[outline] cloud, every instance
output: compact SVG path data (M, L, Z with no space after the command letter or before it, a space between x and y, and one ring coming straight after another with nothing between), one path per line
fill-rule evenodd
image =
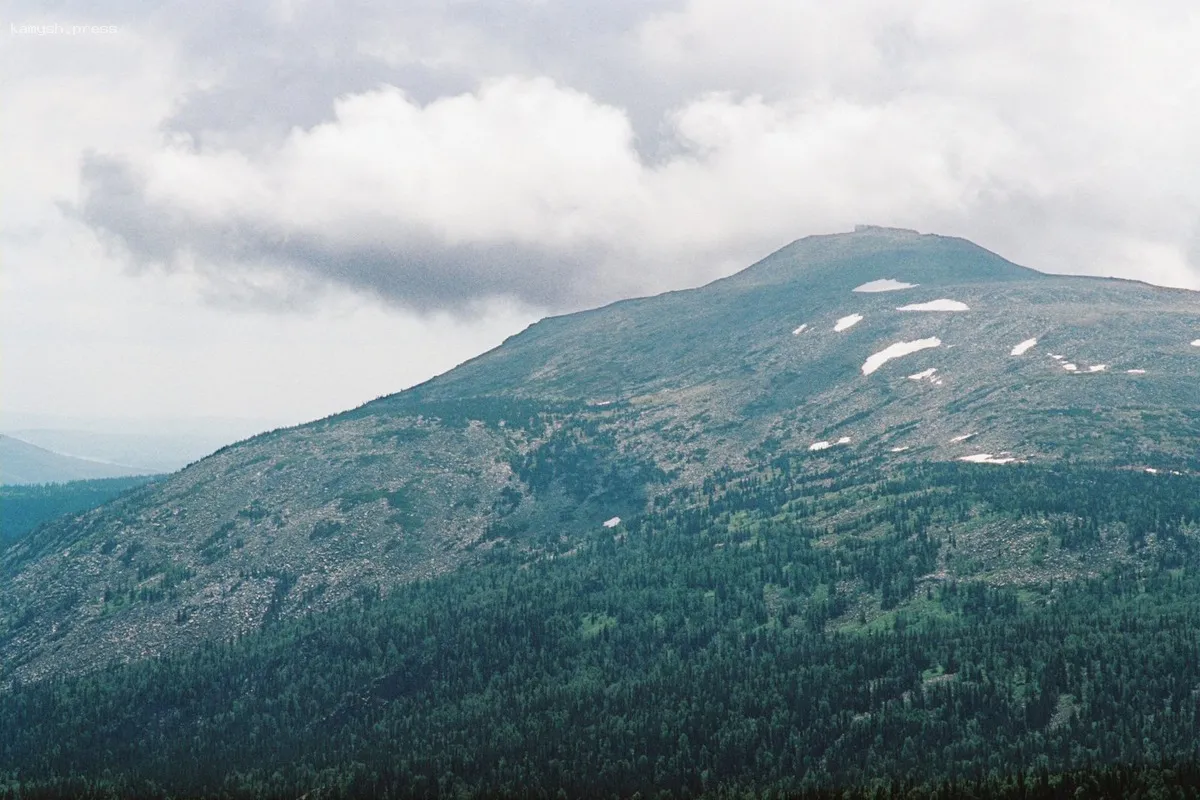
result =
M175 42L189 87L160 122L160 143L151 148L102 147L83 160L74 215L124 252L132 265L203 276L211 297L295 305L327 285L346 287L422 313L463 309L497 296L542 309L563 310L701 282L746 264L798 236L872 222L967 236L1025 264L1062 271L1121 275L1200 287L1195 241L1200 240L1199 117L1191 101L1200 85L1194 58L1200 22L1189 2L1022 5L921 0L913 3L690 0L672 4L521 3L410 4L397 11L381 4L220 4L194 28L179 25L178 9L159 12L152 24Z
M691 0L679 8L653 15L636 29L639 53L656 75L681 85L763 95L769 103L818 102L831 97L864 109L886 109L898 103L989 120L988 130L1020 148L1020 154L977 183L977 197L959 209L924 212L912 227L964 235L1036 267L1081 273L1121 274L1200 288L1200 264L1186 246L1200 223L1200 188L1188 176L1200 169L1200 116L1193 100L1200 85L1194 53L1200 45L1200 16L1191 2L1168 0L1136 5L1068 0L1046 4L928 0L899 4L882 0L854 0L835 4L781 0L752 0L737 5L720 0ZM892 149L885 130L876 145L899 159L907 153ZM953 164L957 142L948 139L941 156ZM926 119L917 115L909 122L919 127Z
M677 153L657 163L646 161L633 146L633 128L624 112L545 79L508 78L485 83L479 90L420 105L394 86L339 99L332 121L294 131L279 146L252 158L232 149L200 148L180 135L140 164L94 155L85 164L80 218L122 243L137 264L172 269L283 271L311 280L355 287L419 311L461 308L490 297L507 296L538 307L565 308L714 277L715 266L786 241L799 225L846 228L861 218L913 222L930 213L962 213L983 191L1017 187L1014 165L1029 156L991 116L915 98L869 107L840 101L770 104L758 97L704 96L672 112L667 118Z
M332 121L294 132L277 147L253 160L233 149L198 149L187 137L177 136L150 157L139 162L94 154L83 165L84 197L77 216L122 244L137 265L176 269L281 271L366 290L419 311L461 307L484 298L507 295L545 308L592 297L611 285L602 270L622 247L620 234L633 210L626 205L640 175L628 121L621 112L543 79L490 81L476 93L443 98L421 107L394 86L339 99Z

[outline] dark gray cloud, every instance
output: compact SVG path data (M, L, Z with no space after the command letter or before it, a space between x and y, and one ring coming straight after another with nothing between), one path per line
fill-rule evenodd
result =
M679 7L682 0L643 0L528 2L482 0L449 3L424 0L399 4L324 1L294 5L287 14L274 4L230 2L207 3L202 11L185 2L163 5L145 23L178 38L183 55L195 68L216 76L215 84L190 91L165 126L198 138L251 143L263 137L282 136L295 126L309 127L327 118L337 97L386 85L398 86L420 103L473 90L481 80L500 75L545 76L626 108L648 154L661 145L658 134L664 109L682 99L678 87L648 80L630 47L629 32L650 14Z
M215 278L206 294L217 303L234 304L257 300L261 304L297 305L332 284L368 293L388 303L423 314L439 311L468 312L488 298L509 298L540 308L558 308L605 300L605 282L590 279L613 253L603 248L574 247L566 256L515 242L448 244L402 221L384 237L363 237L350 243L336 243L310 232L295 233L242 218L216 224L147 197L146 183L127 162L91 153L82 167L84 192L81 204L64 208L65 212L93 228L137 270L158 269L169 271L197 268ZM273 298L255 290L254 277L283 278L284 296ZM251 280L227 281L226 271Z

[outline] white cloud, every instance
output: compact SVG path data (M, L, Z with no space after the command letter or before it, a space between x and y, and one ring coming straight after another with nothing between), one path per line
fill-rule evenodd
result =
M508 78L487 82L476 91L420 105L390 86L338 100L332 121L294 132L275 148L249 156L230 149L200 147L183 136L168 137L157 154L127 162L145 188L127 209L106 203L114 183L101 178L89 194L85 216L156 260L163 241L171 241L177 269L194 257L223 268L244 269L272 259L326 280L376 289L387 298L420 306L456 305L463 299L507 293L527 303L572 307L713 278L729 261L741 265L797 234L797 219L824 229L848 228L858 218L918 221L922 214L963 214L983 184L1005 180L998 172L1021 147L993 132L987 120L904 100L872 109L834 100L816 106L710 94L687 104L668 117L680 150L662 163L646 163L633 146L633 128L624 112L545 79ZM429 250L477 247L484 256L460 272L444 266ZM525 264L499 271L487 248L522 247ZM287 242L309 242L306 253L287 256ZM345 263L370 262L371 275L356 274ZM535 266L542 262L556 266L552 276Z

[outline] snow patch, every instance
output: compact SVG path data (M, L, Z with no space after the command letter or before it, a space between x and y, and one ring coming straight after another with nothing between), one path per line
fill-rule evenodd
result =
M1088 367L1088 372L1091 373L1106 372L1109 366L1105 364L1100 364L1098 365L1093 365Z
M793 335L798 335L804 332L808 328L808 324L804 323L799 326L792 331Z
M907 451L909 448L909 446L900 446L891 448L889 452L896 453Z
M999 464L1008 464L1016 461L1016 458L1010 456L998 457L988 453L980 453L961 457L957 460L974 463Z
M844 437L839 438L836 444L841 445L849 444L851 442L851 438L847 436L842 436Z
M971 438L977 434L973 432L971 433L963 434L950 439L950 442L960 442L965 441Z
M1125 371L1128 374L1135 375L1146 374L1146 369L1130 369Z
M878 279L863 284L853 289L852 292L865 293L875 293L902 290L911 288L915 288L919 285L899 281L889 278L887 279Z
M1012 348L1011 353L1012 356L1020 356L1038 344L1038 338L1030 338L1018 344Z
M1050 354L1050 357L1055 360L1060 362L1064 359L1063 355L1054 354Z
M608 528L613 528L621 523L621 518L615 516L603 522L603 527Z
M821 441L813 443L809 447L809 451L819 451L827 449L833 446L831 442L825 441Z
M908 376L908 379L918 381L929 379L932 383L934 374L937 372L937 368L930 368L918 373Z
M1200 339L1198 339L1191 342L1191 346L1198 347L1200 347Z
M836 332L841 332L849 329L860 322L865 318L860 314L853 314L851 315L840 318L835 325L834 330Z
M971 309L966 304L958 301L943 298L937 300L921 303L907 305L897 308L897 311L967 311Z
M1144 472L1151 474L1158 474L1159 470L1155 468L1145 468Z
M876 371L887 361L926 349L939 347L942 343L937 336L918 340L906 342L896 342L883 350L869 356L861 368L864 375L869 375Z
M1062 365L1064 370L1071 372L1076 372L1078 369L1077 365L1073 363L1066 363Z

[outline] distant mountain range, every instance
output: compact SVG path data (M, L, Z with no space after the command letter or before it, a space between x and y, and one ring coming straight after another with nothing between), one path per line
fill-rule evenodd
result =
M0 435L0 484L7 485L50 483L60 483L78 480L119 477L145 474L149 470L63 455L7 435Z

